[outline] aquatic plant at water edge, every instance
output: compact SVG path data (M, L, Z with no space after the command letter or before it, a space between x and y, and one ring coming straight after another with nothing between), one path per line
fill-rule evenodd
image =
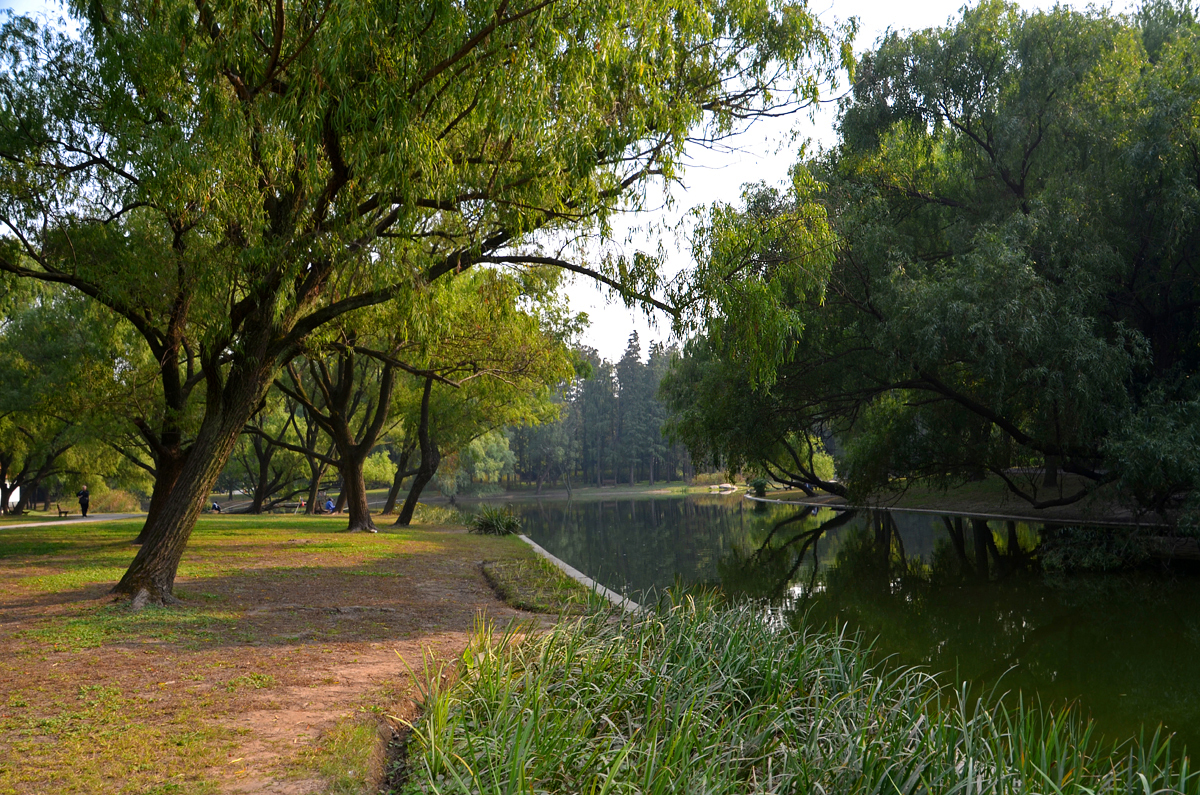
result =
M558 626L542 635L482 626L460 660L457 680L451 684L435 670L426 677L425 711L409 742L410 791L436 793L530 792L747 793L767 792L1058 793L1198 791L1198 780L1167 739L1106 747L1074 712L1044 710L1017 699L1007 708L940 685L929 674L913 669L886 669L869 663L860 642L841 633L775 627L751 607L724 608L706 600L675 596L661 607L636 616L602 613Z
M480 512L470 520L469 530L473 533L488 535L506 535L518 532L521 526L520 520L507 508L498 508L486 505L481 507Z

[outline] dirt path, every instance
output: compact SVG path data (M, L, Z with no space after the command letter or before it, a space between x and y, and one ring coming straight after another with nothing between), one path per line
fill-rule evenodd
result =
M330 735L348 721L381 726L385 717L414 718L417 693L411 671L423 675L427 659L443 664L459 656L478 621L547 620L500 603L481 575L479 561L526 557L531 553L518 540L473 537L460 530L426 529L389 538L326 533L257 541L213 542L227 560L241 553L238 568L218 576L181 573L176 588L186 596L183 611L147 611L136 617L110 601L106 583L49 593L31 573L54 570L50 558L0 559L0 750L0 780L0 792L274 793L296 795L329 791ZM379 754L368 762L375 770L340 771L354 781L379 775ZM201 572L207 547L195 542Z

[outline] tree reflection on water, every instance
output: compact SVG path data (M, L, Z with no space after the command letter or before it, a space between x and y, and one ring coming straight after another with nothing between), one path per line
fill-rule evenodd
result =
M839 513L706 495L697 497L541 503L520 508L528 533L547 549L609 587L643 598L677 582L687 586L717 586L732 598L759 599L780 620L846 626L870 639L879 653L903 664L926 666L951 680L972 681L978 689L1020 690L1052 705L1078 700L1110 737L1128 737L1161 721L1193 745L1200 741L1200 585L1196 578L1147 571L1098 575L1045 575L1035 568L1040 528L1020 522L973 522L970 518L868 511Z

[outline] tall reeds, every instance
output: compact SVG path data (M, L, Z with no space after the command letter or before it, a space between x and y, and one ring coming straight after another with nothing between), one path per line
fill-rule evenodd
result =
M1115 793L1198 792L1200 788L1184 757L1158 734L1140 743L1104 746L1089 724L1070 711L1048 711L1020 700L1006 707L942 685L923 671L872 666L857 639L824 631L778 628L751 607L726 607L704 599L678 595L654 610L630 617L607 612L564 623L541 635L483 625L461 660L455 681L429 675L424 714L409 742L410 788L419 793L956 793Z

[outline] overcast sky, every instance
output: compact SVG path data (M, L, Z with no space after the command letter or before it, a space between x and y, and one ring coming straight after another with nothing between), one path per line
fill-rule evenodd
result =
M818 143L832 143L833 105L823 108L814 122L802 114L791 120L757 124L733 142L731 151L690 150L682 184L672 190L674 206L670 211L653 211L626 219L624 228L636 229L651 223L674 222L692 208L718 201L736 203L743 184L762 182L785 187L790 166L795 162L796 145L791 143L793 131ZM964 4L959 0L927 0L916 2L896 2L892 0L815 0L811 8L823 18L831 21L857 17L861 25L855 50L865 50L887 30L916 30L945 24ZM663 318L655 324L641 312L631 311L582 278L568 288L573 310L588 313L592 324L583 341L609 359L619 359L631 331L638 330L644 350L649 341L669 339L669 323ZM0 8L8 7L20 14L58 7L38 0L0 1ZM671 253L675 269L687 265L687 243L682 239ZM1056 3L1046 0L1021 0L1018 4L1027 9L1052 7ZM1135 5L1127 0L1117 0L1112 9L1120 13ZM646 246L645 238L635 233L630 247ZM1066 5L1085 6L1077 0Z

